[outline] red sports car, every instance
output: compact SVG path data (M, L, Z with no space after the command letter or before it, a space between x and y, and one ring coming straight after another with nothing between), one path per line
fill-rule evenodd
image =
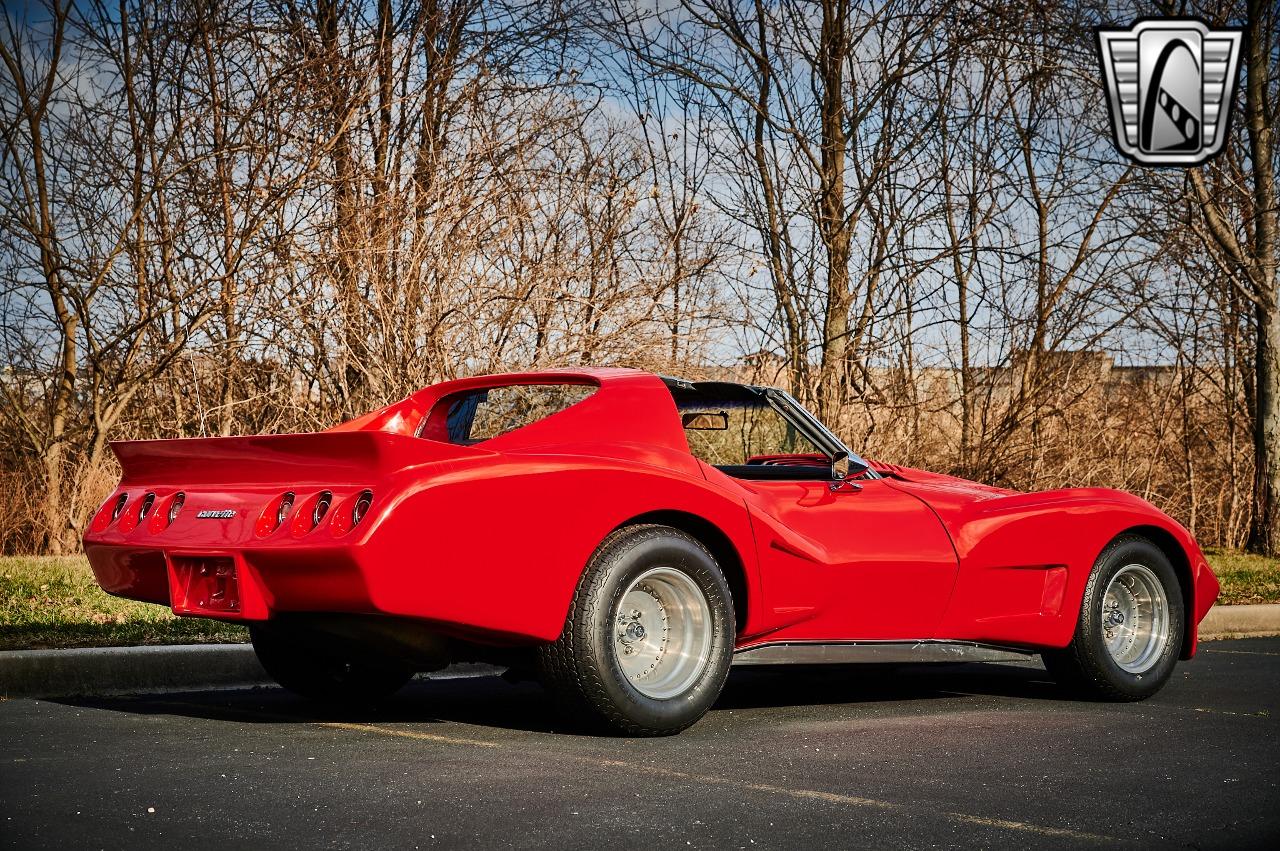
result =
M466 660L489 661L536 674L575 715L628 735L672 734L699 719L717 699L731 664L1008 660L1040 655L1056 679L1094 697L1132 701L1152 695L1196 649L1197 625L1216 599L1220 585L1187 529L1136 496L1101 488L1022 493L860 458L788 394L767 387L673 379L628 369L566 369L455 380L426 388L395 404L322 433L115 443L124 479L92 521L83 543L100 585L112 594L170 605L176 614L245 622L265 668L286 688L318 699L369 700L393 693L415 673Z

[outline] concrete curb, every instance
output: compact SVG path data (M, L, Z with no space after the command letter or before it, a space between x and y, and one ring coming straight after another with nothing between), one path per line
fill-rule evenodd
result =
M263 686L274 684L259 664L251 646L247 643L8 651L0 652L0 695L9 698L41 698L83 696L101 696ZM503 669L487 665L462 664L419 677L442 679L495 675Z
M1250 604L1240 605L1213 606L1200 624L1199 637L1203 640L1280 635L1280 604Z
M191 690L264 684L268 679L249 644L206 644L72 649L6 651L0 654L0 693L10 697L57 697L87 695L100 696L155 691Z

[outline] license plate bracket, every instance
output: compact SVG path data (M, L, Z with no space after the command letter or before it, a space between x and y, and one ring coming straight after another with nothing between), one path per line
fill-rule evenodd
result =
M175 614L226 619L261 618L266 616L265 607L251 575L237 558L228 554L208 553L185 553L168 555L171 607Z

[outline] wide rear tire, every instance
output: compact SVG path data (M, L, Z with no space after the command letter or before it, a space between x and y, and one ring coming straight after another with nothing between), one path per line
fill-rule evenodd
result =
M1169 680L1180 654L1186 626L1181 586L1167 556L1147 538L1126 535L1113 541L1097 559L1087 583L1074 638L1065 649L1042 652L1042 658L1050 674L1064 687L1086 698L1116 701L1138 701L1154 695Z
M288 631L252 626L250 633L255 653L266 672L284 688L299 695L319 702L342 705L372 705L386 699L402 688L414 676L412 670L390 662L378 662L339 653L311 645L304 636L292 634Z
M539 649L539 664L543 681L569 716L577 722L613 733L637 736L671 735L693 724L707 712L720 694L731 664L735 634L735 615L729 586L715 560L700 542L680 530L659 525L636 525L615 531L597 549L579 582L561 638Z

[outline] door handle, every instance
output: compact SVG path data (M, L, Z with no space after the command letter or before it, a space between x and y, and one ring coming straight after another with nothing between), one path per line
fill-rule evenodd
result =
M855 492L859 492L863 489L862 485L855 482L850 482L843 480L836 480L828 484L829 490L834 493L842 491Z

